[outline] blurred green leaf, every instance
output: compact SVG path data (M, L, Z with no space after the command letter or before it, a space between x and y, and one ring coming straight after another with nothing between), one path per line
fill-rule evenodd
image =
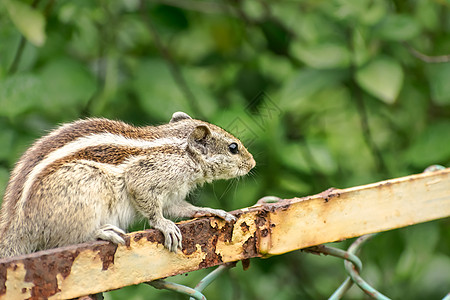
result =
M376 30L377 34L384 39L389 40L400 41L404 41L409 40L415 37L419 34L421 29L419 23L413 18L407 15L387 15L381 23Z
M29 111L34 108L37 108L43 99L44 92L42 79L32 74L17 74L0 80L0 115L12 118L14 118Z
M332 21L331 23L330 20L324 16L320 14L306 14L297 20L298 24L294 29L298 32L301 37L301 41L307 44L311 44L311 45L320 43L322 41L327 40L332 36L336 29Z
M74 60L62 58L53 60L42 69L39 74L42 82L45 95L41 95L44 105L42 108L49 112L57 114L63 114L75 108L79 109L84 107L96 89L96 83L94 78L90 72L85 67L85 66Z
M443 121L437 122L428 126L423 133L421 133L408 150L406 158L409 163L413 165L425 169L428 165L436 164L447 165L450 161L450 143L450 121L447 120Z
M347 48L343 45L339 43L324 42L313 46L305 46L299 43L294 48L295 52L302 61L308 66L320 69L339 68L348 67L350 63L350 53Z
M195 99L191 99L191 101L196 101L198 107L203 116L211 116L215 114L218 109L218 104L215 100L215 97L211 91L204 87L210 82L211 78L200 68L185 68L183 73L185 77L186 82L189 88L195 96ZM198 117L197 115L193 117Z
M2 128L2 130L0 130L0 145L2 145L2 147L0 147L0 160L6 160L10 157L11 153L10 152L13 147L13 143L15 135L15 132L11 130L6 128Z
M305 173L310 173L319 172L325 174L331 174L337 171L337 165L326 146L316 142L304 144L296 143L291 143L283 147L282 152L291 154L288 156L284 156L282 160L286 167Z
M277 20L273 19L269 19L263 21L260 26L265 37L267 42L267 47L272 51L277 54L284 55L288 54L292 36L288 29L282 23Z
M356 74L356 79L359 85L367 92L388 104L394 103L402 87L404 74L401 65L394 59L386 57L378 57L358 70Z
M307 173L311 173L311 166L309 162L305 159L304 154L305 153L304 146L297 142L298 143L290 143L284 146L282 150L283 152L290 153L290 155L281 157L282 162L288 167L301 172Z
M382 1L358 0L360 1L346 0L340 0L336 1L331 1L332 4L327 7L332 8L330 12L328 12L340 20L349 21L353 23L356 21L362 24L370 26L375 24L386 14L387 4Z
M450 105L450 63L441 63L437 64L427 64L427 76L428 82L430 86L432 98L433 102L439 105Z
M352 35L352 47L353 53L352 60L354 64L358 67L359 67L367 63L370 58L372 53L367 44L367 32L366 32L361 28L355 28Z
M176 111L184 111L188 113L191 113L185 99L178 86L175 82L168 68L167 63L160 59L144 60L137 69L135 73L134 87L138 96L139 102L147 113L153 116L162 116L166 119L170 118L171 114Z
M429 0L419 0L417 3L416 16L416 20L421 23L422 26L428 30L437 30L440 25L439 19L440 20L439 13L440 15L439 7L438 3L427 1Z
M316 93L325 88L336 84L348 76L348 72L337 70L325 70L309 69L305 68L295 74L291 79L286 82L281 91L281 99L280 104L288 109L292 109L302 102L306 101Z
M180 31L184 30L188 28L189 24L185 15L185 11L179 8L174 6L162 5L155 5L149 12L153 19L158 25L162 25L165 30L169 30L168 29L176 31Z
M402 233L402 235L405 240L406 246L402 254L396 267L396 276L403 278L410 278L412 273L419 277L421 273L426 267L426 263L432 258L432 254L439 241L439 229L436 223L428 223L421 226L412 226L405 229Z
M28 41L36 46L42 46L45 42L46 38L45 29L45 25L46 21L42 13L26 4L15 0L5 0L4 3L7 9L9 16L17 28Z
M326 174L330 176L337 171L337 166L336 162L332 156L328 147L321 141L312 141L308 143L309 150L312 155L312 158L314 162L313 166L318 169L315 170L323 174Z
M435 255L433 255L430 261L423 265L424 270L420 277L417 281L417 284L411 284L411 288L413 289L417 288L418 294L418 299L425 299L430 298L430 291L435 295L434 299L439 299L448 293L448 283L450 276L450 258L447 253L431 253ZM419 263L423 263L420 257L418 257Z

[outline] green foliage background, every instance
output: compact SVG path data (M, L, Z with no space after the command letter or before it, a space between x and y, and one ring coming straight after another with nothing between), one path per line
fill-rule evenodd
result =
M430 164L450 165L450 2L446 0L384 1L380 0L223 1L164 0L152 1L85 0L71 1L36 0L28 1L4 0L0 9L0 188L2 194L14 163L33 141L61 123L83 117L98 116L123 120L137 125L166 123L174 111L183 111L233 131L248 145L258 162L254 173L239 181L219 182L195 192L190 199L197 204L231 210L253 205L262 196L294 197L318 193L332 186L342 188L420 172ZM450 239L449 220L445 219L384 233L367 244L361 254L364 264L363 276L383 293L395 299L441 299L450 289ZM239 265L213 283L205 292L208 299L321 299L329 297L345 277L342 261L331 257L319 257L297 251L265 260L254 259L249 270L244 272ZM106 299L186 299L182 296L141 285L106 293ZM193 287L209 270L202 270L170 279ZM349 299L363 299L363 293L354 287L347 295ZM335 244L345 249L350 241Z

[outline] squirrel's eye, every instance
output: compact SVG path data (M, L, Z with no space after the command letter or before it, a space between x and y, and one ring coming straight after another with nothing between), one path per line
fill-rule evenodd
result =
M238 152L238 147L237 143L232 143L227 147L229 147L229 151L233 154L237 154Z

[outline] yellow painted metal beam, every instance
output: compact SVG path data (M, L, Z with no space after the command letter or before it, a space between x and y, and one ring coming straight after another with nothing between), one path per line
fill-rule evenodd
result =
M273 204L258 205L233 212L239 219L231 224L215 218L205 218L182 222L179 226L183 234L183 251L176 254L168 252L162 245L163 238L161 233L155 230L149 230L127 234L126 245L118 247L103 241L94 242L38 252L33 254L0 260L0 299L47 298L53 299L72 298L175 275L228 262L254 257L275 255L315 245L397 228L450 216L450 168L441 171L419 174L348 189L330 189L320 194L302 198L287 199Z

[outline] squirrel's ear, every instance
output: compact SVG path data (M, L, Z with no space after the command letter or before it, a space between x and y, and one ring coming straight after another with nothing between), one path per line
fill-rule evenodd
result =
M207 152L207 143L211 136L211 131L207 125L200 125L196 127L195 127L188 137L188 145L191 149L199 151L204 154L208 153Z
M175 112L172 116L171 121L170 119L170 123L176 122L184 119L192 119L189 115L183 112Z

